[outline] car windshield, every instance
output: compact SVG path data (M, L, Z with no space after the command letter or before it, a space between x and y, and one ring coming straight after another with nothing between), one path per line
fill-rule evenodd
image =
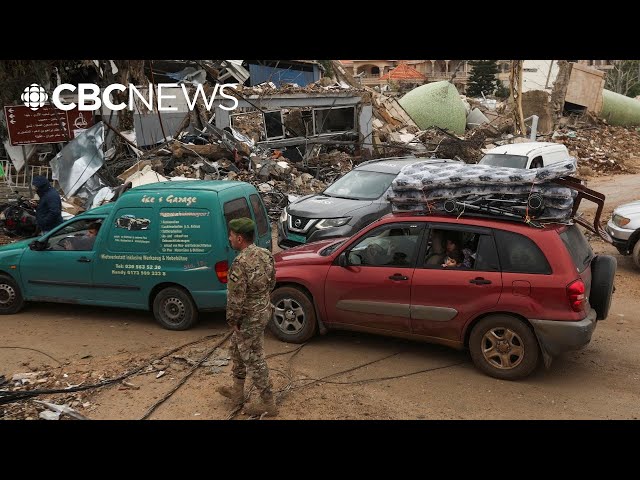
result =
M351 199L366 200L371 200L379 198L389 187L392 181L398 175L390 173L384 173L361 170L353 170L351 171L324 190L323 194L329 196Z
M526 156L503 154L487 154L478 162L479 164L513 168L526 168L528 157Z

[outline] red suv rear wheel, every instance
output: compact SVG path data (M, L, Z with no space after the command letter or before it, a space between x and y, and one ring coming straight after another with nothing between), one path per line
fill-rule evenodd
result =
M539 346L535 334L531 328L522 321L514 317L506 315L492 315L481 320L474 326L469 339L469 348L472 359L476 366L485 373L493 377L506 380L514 380L526 377L534 371L537 366L539 357Z

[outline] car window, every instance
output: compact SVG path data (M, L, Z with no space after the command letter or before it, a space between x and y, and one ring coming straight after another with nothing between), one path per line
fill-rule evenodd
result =
M250 211L246 198L241 197L236 199L229 201L224 204L223 209L226 223L227 227L229 223L233 219L246 217L247 218L253 218Z
M323 195L352 199L372 200L380 197L385 193L397 175L390 173L373 172L362 170L352 170L334 183L324 190Z
M251 205L256 219L256 223L258 228L258 234L261 236L267 233L268 227L268 222L260 199L257 194L251 194L250 199Z
M497 243L501 268L503 272L535 274L551 274L551 268L544 254L532 240L522 235L512 232L500 230L495 230L495 236Z
M527 156L514 155L508 154L487 154L477 163L485 165L489 165L502 167L517 168L526 168L528 160Z
M411 268L414 264L418 248L418 242L422 226L414 224L392 224L376 229L355 245L348 252L348 260L350 264L364 266L389 266Z
M90 218L92 219L81 219L69 223L59 230L53 235L48 238L48 247L52 250L93 250L93 238L90 239L88 235L88 227L95 222L100 224L103 219Z
M536 156L532 161L529 168L532 169L541 168L545 166L545 165L549 163L544 161L542 156Z
M560 237L571 256L578 272L581 273L587 268L594 255L593 251L588 242L580 230L576 225L571 225L560 233Z
M477 231L462 229L433 228L429 233L424 258L421 266L424 268L435 269L482 270L489 271L495 271L500 269L494 242L491 236Z

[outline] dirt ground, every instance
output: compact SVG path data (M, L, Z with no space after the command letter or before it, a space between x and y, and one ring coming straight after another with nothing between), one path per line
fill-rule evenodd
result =
M265 346L280 405L279 419L637 419L640 415L640 294L640 270L635 269L630 258L619 255L612 246L592 238L594 251L615 255L618 261L614 299L609 318L599 324L588 347L555 359L549 371L542 368L523 381L509 382L487 377L474 368L467 353L437 346L355 333L332 332L303 346L281 343L267 332ZM215 392L216 386L230 382L226 343L214 350L205 365L193 366L223 340L227 330L223 314L203 313L196 328L182 333L161 329L149 312L41 303L28 305L21 314L0 317L0 374L10 380L16 373L34 373L24 388L64 388L94 384L140 369L126 380L79 392L48 395L0 406L0 418L36 419L43 408L34 399L69 405L89 419L248 419ZM607 217L614 206L639 198L640 174L593 178L588 185L607 195ZM177 388L165 402L161 399Z

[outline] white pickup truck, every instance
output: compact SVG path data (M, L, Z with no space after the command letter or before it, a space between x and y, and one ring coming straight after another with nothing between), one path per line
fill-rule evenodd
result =
M614 245L622 255L632 255L633 260L636 267L640 269L640 200L621 205L614 209L611 219L607 223L606 230L612 238Z

